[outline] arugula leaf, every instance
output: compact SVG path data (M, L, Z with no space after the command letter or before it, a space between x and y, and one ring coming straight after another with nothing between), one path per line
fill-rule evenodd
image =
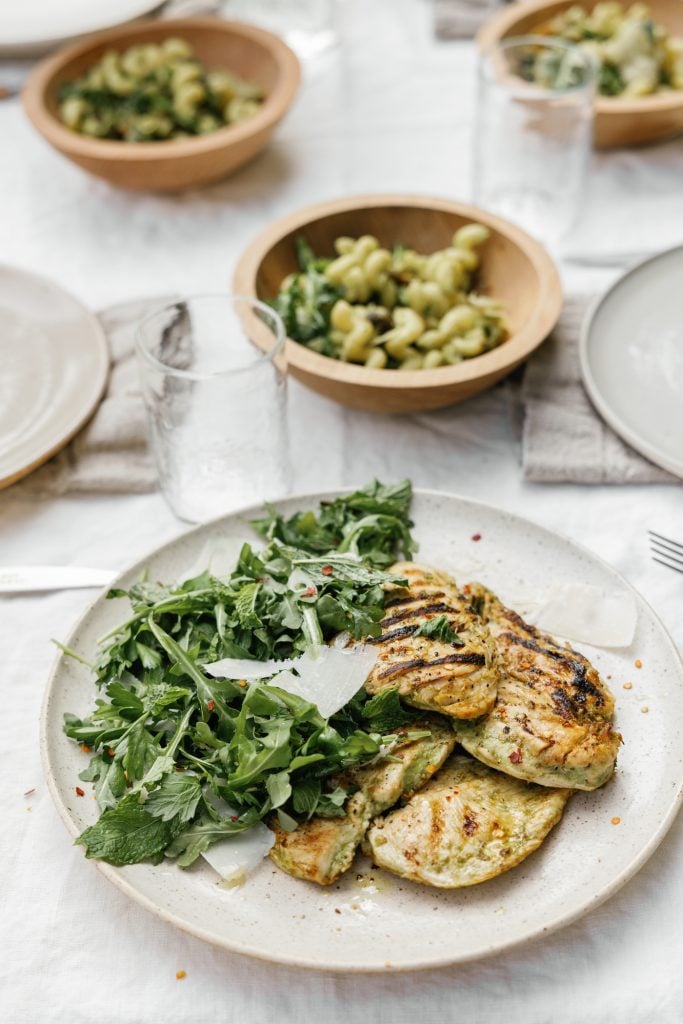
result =
M315 809L315 813L320 816L330 818L347 816L344 807L349 792L341 787L337 787L333 792L321 794Z
M97 755L91 759L89 767L80 773L79 778L84 781L94 782L94 790L98 805L101 810L114 807L126 791L126 779L121 762L116 759L106 758L101 755Z
M439 639L443 642L451 644L455 646L463 646L464 642L458 634L453 631L446 615L441 615L429 619L413 632L411 636L422 636Z
M229 818L224 818L217 822L205 816L200 819L178 835L169 843L166 849L166 856L176 859L180 867L186 867L190 865L206 850L214 843L233 835L243 832L252 826L259 817L254 813L248 813L233 820Z
M175 834L178 825L174 822L167 822L153 816L140 804L137 796L130 794L123 797L116 807L105 810L96 824L87 828L74 842L84 847L86 858L102 859L117 866L136 863L146 860L158 861Z

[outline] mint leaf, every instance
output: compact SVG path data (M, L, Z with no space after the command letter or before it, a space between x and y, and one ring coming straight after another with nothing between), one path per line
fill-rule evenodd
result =
M419 712L410 711L401 704L398 689L392 688L381 692L366 702L362 709L362 717L367 720L372 731L382 733L390 733L400 726L412 721L419 717Z
M255 582L247 584L241 588L237 595L235 602L235 609L241 626L248 628L256 628L262 624L256 612L256 603L259 592L261 588L261 584Z
M423 636L438 639L443 642L452 644L458 646L463 646L464 642L457 633L453 631L445 614L429 619L414 631L412 636Z
M184 823L192 819L194 815L201 797L201 785L198 777L189 773L172 773L163 777L160 786L150 794L144 806L150 814L165 821L169 821L175 818Z
M345 817L346 813L344 809L344 804L349 792L341 787L337 787L332 793L326 793L322 794L315 809L315 813L320 816L329 818L338 817Z
M150 815L139 802L137 796L129 794L122 799L116 807L105 810L96 824L86 829L76 840L76 845L84 846L86 857L104 860L113 865L120 866L150 860L158 860L176 832L175 823L163 821Z

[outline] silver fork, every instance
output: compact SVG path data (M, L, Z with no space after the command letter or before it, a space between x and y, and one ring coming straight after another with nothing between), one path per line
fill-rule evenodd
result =
M649 530L650 547L653 560L677 572L683 573L683 544L665 537L653 531Z

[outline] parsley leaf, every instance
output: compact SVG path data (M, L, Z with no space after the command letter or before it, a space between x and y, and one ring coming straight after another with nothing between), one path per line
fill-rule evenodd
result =
M366 702L362 710L362 715L374 732L391 733L397 728L420 717L420 712L409 710L401 704L398 689L390 688L379 693Z
M412 636L423 636L438 639L445 643L449 643L458 646L464 646L464 642L458 634L453 631L446 616L441 615L429 619L414 631Z

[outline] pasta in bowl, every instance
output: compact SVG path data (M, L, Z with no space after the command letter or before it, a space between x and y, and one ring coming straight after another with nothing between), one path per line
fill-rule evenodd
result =
M275 303L285 322L288 334L287 365L291 374L316 391L343 404L377 412L407 413L450 405L491 386L518 365L544 340L559 316L562 300L559 278L553 262L541 245L515 226L478 208L426 196L370 195L322 203L291 214L270 226L242 254L233 279L234 291Z
M80 167L121 187L159 191L176 191L224 178L262 150L295 97L300 77L299 63L293 52L276 36L255 26L210 18L142 21L104 32L57 52L33 69L22 94L28 118L51 145Z
M500 10L484 24L477 37L480 48L486 50L511 37L546 35L567 40L590 52L599 65L598 94L595 101L594 139L598 148L611 148L659 141L683 132L683 4L678 0L649 0L645 3L617 0L521 0ZM540 51L537 60L530 61L527 78L553 89L553 70Z
M300 272L287 275L273 304L282 317L289 337L324 355L375 369L417 370L455 364L480 355L502 343L508 335L501 304L495 298L477 293L472 287L480 260L478 249L488 241L491 232L483 224L467 224L455 230L449 246L427 256L399 243L388 250L372 234L354 238L341 236L333 241L337 258L317 259L303 237L296 239Z

